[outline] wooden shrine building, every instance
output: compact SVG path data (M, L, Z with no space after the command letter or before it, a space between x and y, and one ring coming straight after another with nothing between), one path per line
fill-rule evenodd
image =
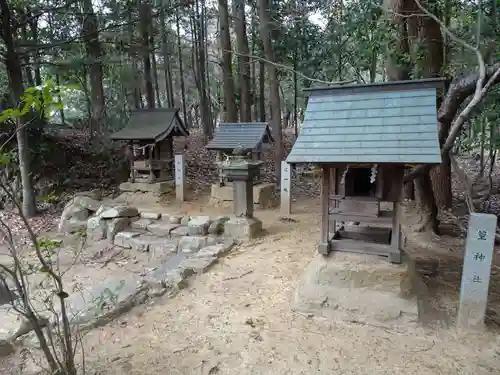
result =
M153 109L140 109L132 111L129 121L126 127L110 136L114 140L128 141L129 154L131 162L129 182L145 182L152 183L172 180L175 178L174 165L173 137L182 136L189 136L189 132L179 116L178 109L170 108L157 108Z
M303 128L286 161L291 164L314 163L322 167L322 214L321 237L318 251L325 256L332 251L349 251L387 256L391 262L401 263L400 242L400 212L398 203L402 198L404 167L409 164L437 164L441 162L437 128L436 91L443 86L443 79L424 79L426 80L405 81L360 85L347 85L307 90L309 97ZM380 202L391 202L392 210L382 210ZM383 234L384 226L387 234L375 240L378 225Z
M224 157L224 154L228 155L232 155L233 150L238 147L252 150L252 159L256 161L260 160L262 151L267 147L274 142L269 125L265 122L254 122L252 123L221 123L217 129L212 140L207 144L206 149L216 151L217 153L217 162L220 164ZM223 185L225 182L225 178L222 173L220 166L219 169L219 183ZM260 182L260 176L256 176L255 183Z

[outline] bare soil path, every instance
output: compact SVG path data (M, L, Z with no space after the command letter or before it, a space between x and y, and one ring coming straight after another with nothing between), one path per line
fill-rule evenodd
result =
M485 374L498 373L500 366L500 353L493 333L472 337L459 337L451 331L408 332L396 331L385 328L341 322L293 313L291 305L295 288L304 269L314 254L319 231L318 201L302 201L294 204L296 222L281 221L278 211L257 211L255 215L263 221L268 234L250 244L237 248L207 273L191 280L189 286L173 299L160 299L149 305L136 308L108 326L93 331L85 337L87 369L104 375L125 374L137 375L254 374L264 375L271 374L409 374L428 375L445 374ZM220 215L230 210L191 205L178 208L182 211Z

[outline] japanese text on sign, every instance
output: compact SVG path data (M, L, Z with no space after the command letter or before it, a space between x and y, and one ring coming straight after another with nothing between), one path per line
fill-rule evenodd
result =
M488 233L486 230L478 230L477 233L476 239L477 237L477 239L482 241L486 240Z

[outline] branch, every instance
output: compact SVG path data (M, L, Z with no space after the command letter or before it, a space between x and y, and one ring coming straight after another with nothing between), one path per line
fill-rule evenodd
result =
M233 54L240 56L247 57L254 60L261 61L265 62L265 63L273 65L278 68L284 70L294 73L306 80L319 83L330 85L340 85L355 82L355 80L333 81L327 81L313 78L307 76L300 72L299 72L288 66L274 62L258 56L248 54L244 54L234 51L224 50L224 52L230 52Z
M461 105L466 99L475 92L476 85L479 78L479 73L475 72L456 77L452 82L442 103L438 111L438 115L437 117L440 122L448 123L452 121ZM490 80L491 78L500 67L500 62L486 68L485 77L486 80ZM500 82L500 77L497 77L492 80L492 85L499 84Z

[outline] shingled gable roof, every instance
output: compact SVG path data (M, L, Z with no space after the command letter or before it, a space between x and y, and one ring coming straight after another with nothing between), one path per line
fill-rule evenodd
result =
M239 146L250 149L258 148L263 143L270 143L274 142L268 123L264 122L255 122L251 123L221 123L216 131L212 140L206 145L206 149L211 150L231 150Z
M441 162L440 149L438 141L436 103L436 89L443 86L443 79L428 79L415 81L402 81L363 85L347 85L309 90L309 97L303 127L286 161L290 163L401 163L407 164L422 163L432 164Z
M129 121L126 127L111 135L112 140L132 140L153 141L158 142L170 136L189 136L189 132L182 121L176 108L156 108L154 109L138 109L132 111Z

